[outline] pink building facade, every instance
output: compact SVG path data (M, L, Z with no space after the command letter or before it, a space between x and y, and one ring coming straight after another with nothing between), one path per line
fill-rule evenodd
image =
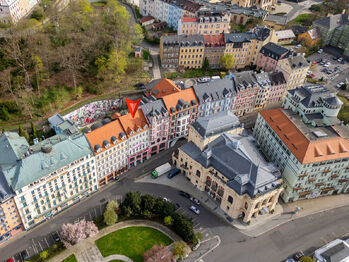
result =
M168 148L168 141L169 119L169 115L167 110L162 100L163 99L155 99L151 97L147 98L143 97L141 104L141 108L147 120L149 126L151 127L150 132L150 157Z
M271 72L276 70L276 68L278 61L287 57L288 57L289 53L288 49L278 45L271 42L262 47L257 57L256 65L258 69L261 69L266 72Z
M281 102L284 95L287 89L287 83L282 72L274 72L270 74L269 73L270 85L268 93L266 100L266 104L272 104Z

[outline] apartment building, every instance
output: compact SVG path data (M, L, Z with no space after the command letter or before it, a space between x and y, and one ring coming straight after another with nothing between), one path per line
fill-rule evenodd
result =
M128 168L128 138L119 120L115 120L85 134L88 141L92 151L94 152L96 165L96 171L98 182L99 187L102 186L115 179L124 171Z
M28 14L28 13L31 9L36 3L36 0L33 4L33 2L29 0L1 0L0 3L0 23L16 23L23 17Z
M244 124L240 122L238 118L234 114L231 110L217 112L216 114L198 118L197 121L193 122L189 127L188 143L192 141L196 145L202 150L210 143L224 133L233 134L241 134L244 130Z
M189 124L196 121L197 117L198 101L195 94L193 88L188 88L180 92L171 94L163 97L162 99L164 103L169 114L169 146L171 146L171 143L176 141L180 138L188 136L188 128Z
M224 33L229 33L230 29L230 14L227 12L217 12L199 11L196 17L190 17L184 16L178 20L178 26L177 35L195 35L197 34L202 35L218 35Z
M252 71L245 71L235 74L234 78L236 91L236 98L234 106L234 113L239 117L251 112L255 109L255 103L258 92L260 87L257 81L255 73Z
M176 67L188 69L191 68L200 68L203 66L205 46L204 45L204 40L203 36L199 35L194 35L190 36L184 35L182 36L172 35L170 36L165 36L161 37L160 46L160 54L162 65L166 68ZM177 60L178 64L175 64Z
M132 167L138 164L142 163L150 157L149 151L150 139L150 128L143 113L141 109L138 109L133 118L130 113L123 115L118 118L120 122L128 137L128 167Z
M287 83L287 90L295 89L296 88L303 85L304 84L306 80L307 72L309 71L310 65L305 58L301 55L298 55L294 56L290 56L287 58L279 60L276 66L275 70L283 73L285 79Z
M204 41L205 47L204 56L208 61L210 69L211 68L221 68L221 59L224 54L225 46L225 42L224 35L222 34L220 35L204 35Z
M95 191L98 189L94 156L87 140L84 135L80 133L72 136L57 135L44 140L32 146L16 138L20 143L11 144L1 152L7 155L14 155L15 162L11 162L6 165L2 165L2 170L8 184L15 194L14 199L25 229L29 229L40 223L47 218L56 214ZM17 136L10 132L9 136Z
M251 7L247 8L236 6L238 5L233 5L229 10L231 14L231 21L237 24L244 25L246 24L248 20L253 19L258 19L262 20L266 17L267 13L266 11L256 7Z
M215 114L216 113L227 110L233 110L236 96L235 85L234 81L231 79L219 79L221 80L216 80L212 82L204 83L196 85L193 88L199 104L198 109L198 117L203 117Z
M328 45L338 47L343 50L343 54L346 56L349 56L349 15L345 14L338 14L336 15L329 15L318 20L313 21L313 27L318 29L318 31L320 34L324 45Z
M140 15L145 16L151 15L156 19L167 23L169 27L171 27L176 30L178 29L178 21L184 16L195 17L200 9L201 5L191 1L187 0L139 0L140 11Z
M261 69L264 71L268 72L275 71L276 69L277 64L279 60L286 58L289 56L290 52L288 49L271 42L263 46L260 51L257 57L257 61L256 62L257 68Z
M281 103L284 96L285 96L287 89L287 82L282 72L271 72L273 73L269 73L270 85L267 96L266 97L265 105L267 105Z
M150 157L168 148L168 142L169 120L169 114L162 99L156 99L152 96L150 97L143 97L140 105L144 115L150 128Z
M268 94L270 90L271 85L268 73L264 72L258 74L254 74L254 77L259 87L255 98L254 109L256 109L257 110L262 108L265 107Z
M290 44L294 41L296 37L292 30L290 29L286 29L288 30L284 30L276 31L275 33L277 40L277 44L281 45L284 44Z
M232 4L235 4L241 7L247 8L256 7L265 10L270 10L275 6L277 1L273 0L263 0L259 1L255 0L232 0Z
M160 54L162 65L166 68L176 68L178 60L180 68L200 68L203 64L203 60L201 56L203 54L213 63L214 67L220 67L220 59L222 55L223 41L224 40L225 46L223 55L228 54L233 55L235 68L243 68L247 66L256 64L258 53L264 45L272 41L276 41L275 32L265 27L256 27L249 32L239 33L223 34L223 36L193 35L188 36L184 35L178 36L162 36L160 42Z
M322 85L307 85L288 91L283 104L283 108L292 110L292 111L299 115L304 123L314 125L312 126L323 125L330 125L335 124L339 122L337 116L343 103L340 99L337 98L335 93L330 93L329 90Z
M327 125L319 120L319 125L315 126L303 122L301 116L288 109L274 109L268 110L260 111L254 128L254 134L261 148L266 156L277 165L281 172L285 183L285 189L281 196L285 202L292 202L297 200L348 192L349 170L348 164L349 152L349 135L347 127L339 125Z
M253 137L240 134L241 129L238 125L236 131L231 131L221 134L228 127L234 128L229 115L224 115L217 117L213 114L211 117L212 125L208 118L201 124L191 126L188 140L189 142L181 147L173 155L173 162L190 181L195 187L201 191L205 191L220 204L220 208L233 219L240 219L244 222L249 224L257 217L262 214L273 212L277 203L279 195L283 189L279 171L271 163L267 163L257 149L255 141ZM203 149L201 142L207 139L210 140L210 137L206 138L207 134L218 137L212 141L208 142ZM223 128L218 127L220 124Z

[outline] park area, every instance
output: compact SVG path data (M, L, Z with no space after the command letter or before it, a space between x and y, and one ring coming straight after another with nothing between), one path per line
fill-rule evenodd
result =
M103 257L106 257L115 254L119 254L124 255L130 258L135 262L143 262L143 256L146 251L150 249L155 245L161 245L165 246L170 245L173 241L167 236L161 232L155 229L148 227L128 227L116 231L105 236L97 240L96 244L101 253Z

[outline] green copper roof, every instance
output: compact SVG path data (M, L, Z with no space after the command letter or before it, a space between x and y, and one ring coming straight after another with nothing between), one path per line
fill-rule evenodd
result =
M72 162L93 153L92 152L84 135L78 134L70 137L60 136L55 136L31 147L30 154L4 170L4 174L9 185L15 190L19 189L67 165Z

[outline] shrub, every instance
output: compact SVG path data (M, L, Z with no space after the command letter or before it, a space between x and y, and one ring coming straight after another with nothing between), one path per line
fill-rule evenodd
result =
M190 249L188 245L183 241L173 242L174 246L173 253L176 257L178 259L183 259L187 257L190 251Z
M104 222L109 226L115 224L117 222L117 218L118 218L116 213L115 212L112 208L107 208L105 212L104 213Z
M8 121L10 119L10 115L6 107L4 106L3 106L0 111L0 118L1 120Z
M49 255L48 251L45 250L40 253L40 258L43 260L47 259Z
M171 226L173 223L173 218L170 216L166 216L164 219L164 224L168 226Z

